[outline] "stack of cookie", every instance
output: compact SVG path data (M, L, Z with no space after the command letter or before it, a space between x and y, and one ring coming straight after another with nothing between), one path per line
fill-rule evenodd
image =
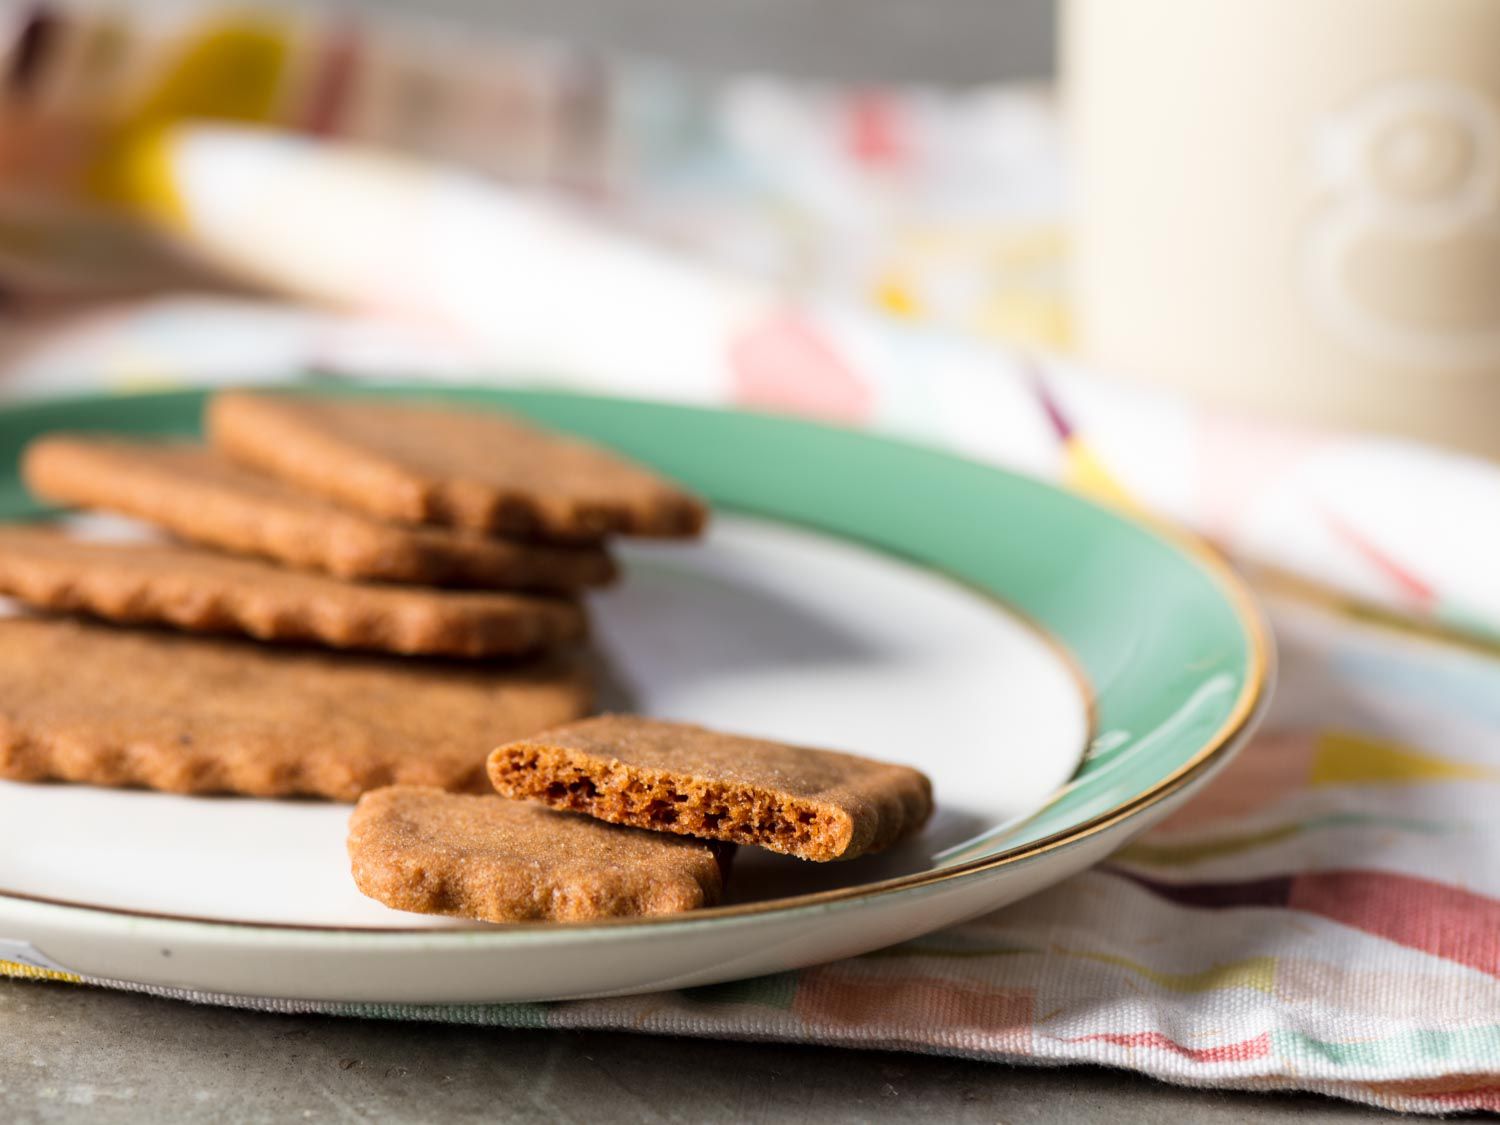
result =
M589 714L592 690L576 648L587 632L580 591L615 579L608 536L693 537L708 515L699 499L639 466L583 442L546 432L492 410L465 411L384 400L237 392L218 395L207 409L208 444L155 443L94 435L46 435L27 448L23 469L29 488L48 502L133 516L175 537L151 543L88 542L32 525L0 528L0 591L40 610L83 615L14 617L0 622L0 777L350 801L376 786L405 783L456 791L485 789L484 752L494 744Z

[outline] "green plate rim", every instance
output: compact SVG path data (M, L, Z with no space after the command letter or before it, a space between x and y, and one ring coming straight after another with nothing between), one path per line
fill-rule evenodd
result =
M503 386L397 382L371 383L310 382L275 385L280 390L477 403L503 407L608 444L697 484L672 457L653 456L650 437L664 425L669 432L685 422L748 429L753 439L786 447L808 442L846 456L855 448L905 464L950 465L1084 514L1085 520L1155 546L1160 554L1195 571L1222 600L1244 643L1242 674L1234 697L1216 728L1183 762L1128 799L1097 813L991 853L906 876L768 901L709 908L688 914L569 923L520 923L482 930L385 929L218 920L96 906L0 890L0 897L68 910L239 933L332 934L364 940L427 938L441 941L538 937L556 930L613 932L621 927L690 927L721 923L727 919L846 907L891 894L923 891L955 879L970 879L1080 843L1160 804L1228 760L1263 711L1274 676L1275 654L1264 616L1247 586L1211 548L1184 532L1136 518L1050 484L925 445L788 416L562 391ZM203 401L219 386L119 394L101 393L24 401L0 407L0 458L10 458L29 435L56 429L181 434L194 422ZM916 561L967 585L1033 624L1077 665L1088 668L1088 661L1024 606L970 576L916 556ZM0 459L0 519L24 518L46 510L25 499L13 468ZM731 503L726 506L866 543L900 558L910 553L814 518L800 518ZM1101 755L1091 752L1075 778L1021 825L1008 825L1002 839L1010 839L1027 823L1046 823ZM589 429L622 414L649 433L631 442ZM83 424L71 415L106 413ZM1088 691L1091 709L1108 699ZM172 424L155 423L163 414Z

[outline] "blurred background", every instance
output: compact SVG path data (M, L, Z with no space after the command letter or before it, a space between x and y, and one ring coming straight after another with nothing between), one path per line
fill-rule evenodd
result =
M6 3L0 134L0 393L14 397L211 383L388 377L532 383L810 416L939 444L1193 527L1237 556L1397 612L1492 632L1500 616L1490 559L1460 518L1500 496L1500 109L1500 6L1463 0L1390 0L1374 11L1350 0L1280 0L1007 2L564 0L339 7L59 3Z
M672 0L448 0L423 7L428 14L460 18L474 26L565 40L590 47L659 56L711 71L763 70L807 78L903 82L984 83L1000 78L1037 79L1053 74L1055 63L1055 2L1047 0L933 0L919 5L892 0L715 0L689 4ZM395 0L367 0L358 7L371 12L411 12L412 6Z
M597 276L621 280L634 268L661 281L666 264L647 265L648 245L701 262L702 286L727 293L749 281L779 287L759 297L769 304L788 294L850 298L877 311L1052 346L1067 336L1058 287L1060 164L1049 90L1040 83L1055 63L1055 15L1050 4L990 5L953 0L939 18L896 3L678 5L670 1L460 6L416 16L398 5L317 10L210 6L7 5L11 34L5 112L0 114L0 284L8 291L10 317L0 325L0 377L13 395L223 378L284 378L310 367L422 374L531 369L621 388L619 370L593 370L597 358L559 353L565 341L517 338L480 323L505 304L499 293L536 304L551 324L579 271L634 253L635 264ZM516 222L503 235L493 229L500 211L526 197L601 222L558 266L551 318L531 276L523 295L498 260L538 248L539 226ZM435 267L445 280L392 292L415 259L434 261L422 224L461 221L434 201L457 181L477 172L501 191L461 215L499 241L482 264L477 242ZM624 350L640 354L636 367L675 365L648 338L653 315L682 323L668 286L628 284L614 297L599 290L596 304L626 301L640 327ZM426 207L390 194L397 177L424 178ZM402 171L360 160L373 151L413 162ZM335 142L293 155L285 142L308 137ZM327 310L358 314L368 323L309 318ZM632 247L608 243L611 231L646 236ZM490 309L473 307L477 293L491 294ZM711 333L721 313L699 315Z

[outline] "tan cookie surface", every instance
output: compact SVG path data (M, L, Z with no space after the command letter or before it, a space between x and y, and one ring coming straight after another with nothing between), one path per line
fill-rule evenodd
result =
M52 503L111 511L145 520L188 540L231 551L259 556L349 579L561 591L608 583L616 574L611 558L599 547L560 547L506 540L454 529L398 526L381 522L241 467L197 444L134 441L89 435L58 435L35 440L23 457L23 478L34 493Z
M497 797L456 795L432 789L395 786L363 795L351 817L348 848L354 880L362 893L396 909L501 922L549 920L562 921L674 913L717 903L722 889L722 871L714 848L703 842L622 828Z
M235 460L342 504L383 518L566 541L586 540L613 533L671 537L697 535L706 520L706 508L695 497L646 469L595 446L533 427L498 411L475 408L466 411L416 403L327 398L296 394L238 392L216 395L207 413L213 444Z
M581 605L559 598L354 583L174 543L103 543L74 540L49 529L0 525L0 592L39 608L84 613L120 623L162 624L194 632L243 634L259 639L405 654L487 657L525 654L581 640L587 628Z
M515 738L588 713L591 689L584 669L572 660L522 666L468 665L269 649L242 641L222 641L49 619L0 619L0 777L24 781L56 780L187 793L234 793L271 797L306 795L351 802L366 790L399 783L472 791L484 788L485 753L498 737Z
M606 715L536 734L497 748L489 758L490 779L500 794L581 812L614 823L758 846L815 861L842 859L881 849L920 829L932 812L931 782L915 769L844 754L719 733L702 727L622 715Z

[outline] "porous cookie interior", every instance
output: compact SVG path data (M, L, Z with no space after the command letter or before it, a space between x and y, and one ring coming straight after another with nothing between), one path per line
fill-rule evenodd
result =
M583 813L613 823L757 846L811 860L831 860L843 854L849 846L854 827L845 810L754 785L676 776L663 770L592 760L585 764L567 752L527 743L500 748L491 759L491 779L505 796L539 801L550 807Z

